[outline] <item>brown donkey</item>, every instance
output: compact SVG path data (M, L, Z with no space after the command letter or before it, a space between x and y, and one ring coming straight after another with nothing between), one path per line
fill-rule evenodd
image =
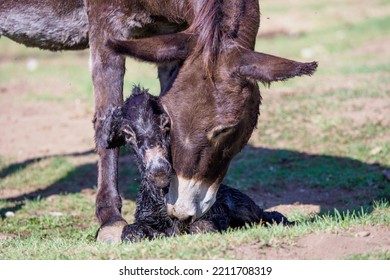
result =
M165 36L129 42L136 47L125 46L125 52L145 60L159 62L159 74L162 91L170 91L164 102L173 124L172 153L177 176L167 197L168 209L171 215L183 219L199 217L211 206L215 198L216 188L224 175L230 160L247 141L256 123L260 98L257 85L252 78L267 83L314 72L316 64L303 64L252 52L259 24L259 13L258 0L167 0L163 1L145 0L1 0L0 5L0 35L29 46L52 50L73 50L90 48L95 101L94 125L97 151L99 155L98 193L96 200L96 214L101 226L97 239L104 241L119 241L122 228L127 224L121 214L121 200L118 190L118 149L106 149L107 132L103 128L104 118L111 109L123 103L123 78L125 70L125 58L116 54L105 45L109 37L118 39L139 38L188 30L173 37ZM186 59L190 54L192 59ZM183 63L183 69L178 70Z
M175 34L163 35L142 39L124 41L112 39L106 44L117 53L131 56L147 62L164 63L181 60L182 65L176 78L161 100L163 106L171 120L171 154L175 172L166 199L168 214L182 221L194 221L206 213L214 203L219 186L227 171L230 161L246 144L257 122L261 97L256 80L268 84L274 81L284 80L296 76L313 74L317 67L317 62L303 63L253 51L258 27L258 10L253 1L230 1L214 1L212 6L202 8L200 13L208 13L199 17L207 20L198 22L196 26Z

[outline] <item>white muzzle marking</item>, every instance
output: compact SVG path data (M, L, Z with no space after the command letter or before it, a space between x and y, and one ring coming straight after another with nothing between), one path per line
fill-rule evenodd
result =
M193 222L208 211L214 203L216 199L216 195L218 188L216 188L214 184L210 185L200 181L174 176L171 181L171 184L168 192L166 196L167 211L169 215L178 218L181 222L191 217Z

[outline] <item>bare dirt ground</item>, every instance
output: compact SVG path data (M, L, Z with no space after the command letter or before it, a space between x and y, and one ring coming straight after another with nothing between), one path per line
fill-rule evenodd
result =
M0 107L0 127L2 127L2 133L0 139L0 154L7 157L16 157L16 161L21 161L34 158L58 154L66 154L85 151L94 147L93 137L92 114L91 112L92 108L86 109L83 105L76 101L73 103L66 102L62 103L52 102L31 102L15 101L16 98L21 98L26 90L23 86L17 87L12 86L1 88L0 98L1 102ZM21 94L14 94L21 91Z
M369 252L370 254L375 253L379 254L390 250L390 241L389 228L382 226L365 226L363 227L354 227L344 231L337 232L311 233L290 243L284 243L274 244L271 242L270 246L260 249L258 244L246 245L236 249L234 253L238 258L253 259L268 259L272 260L295 259L323 259L327 260L342 259L348 256L361 255Z

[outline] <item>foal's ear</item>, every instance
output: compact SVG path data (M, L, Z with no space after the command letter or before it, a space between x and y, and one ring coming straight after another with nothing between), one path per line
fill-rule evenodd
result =
M113 39L109 39L105 44L117 54L126 55L144 61L156 63L162 63L171 62L177 60L185 60L190 54L196 43L196 35L181 32L173 34L155 36L147 38L124 41Z
M106 140L105 146L110 149L122 146L126 144L125 140L125 136L123 135L122 128L123 119L121 107L116 107L111 110L107 114L103 123L103 129Z
M164 112L160 115L160 124L161 130L165 133L169 133L171 127L169 115Z
M317 62L304 63L291 60L271 55L248 50L246 50L240 54L239 61L235 69L235 72L240 75L255 79L267 85L275 81L282 81L296 76L311 75L316 71L318 64Z

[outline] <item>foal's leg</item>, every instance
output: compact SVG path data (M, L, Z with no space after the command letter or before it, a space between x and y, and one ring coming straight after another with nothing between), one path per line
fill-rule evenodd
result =
M137 223L130 224L125 227L122 234L122 240L135 243L133 242L138 242L145 239L152 240L159 237L164 237L168 235L165 232L154 229L145 224L141 222L141 223L135 222Z

